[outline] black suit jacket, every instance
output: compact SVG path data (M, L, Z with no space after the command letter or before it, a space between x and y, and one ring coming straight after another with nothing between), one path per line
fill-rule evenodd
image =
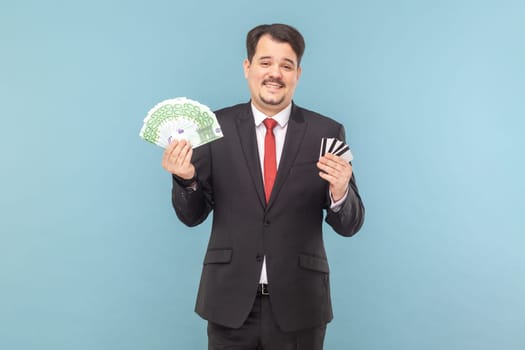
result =
M326 210L326 221L339 235L352 236L360 229L364 218L364 210L353 175L350 182L348 196L338 213L331 210L327 182L319 177L317 165L322 137L345 139L343 126L333 120L293 105L277 175L269 203L266 204L255 131L255 125L250 103L223 109L215 112L225 137L195 149L193 158L198 178L198 188L195 192L182 186L174 178L172 194L173 205L179 219L188 226L198 225L214 210L212 230L202 272L195 312L210 321L233 328L239 328L248 316L255 298L264 256L266 260L270 297L276 320L283 331L291 331L323 325L332 319L329 276L329 269L322 236L323 215Z

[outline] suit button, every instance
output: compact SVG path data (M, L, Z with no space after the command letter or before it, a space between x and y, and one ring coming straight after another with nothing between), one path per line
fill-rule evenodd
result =
M270 226L270 221L269 220L265 220L264 222L264 226L266 227Z
M263 260L263 256L259 254L257 254L256 259L257 262L261 262Z

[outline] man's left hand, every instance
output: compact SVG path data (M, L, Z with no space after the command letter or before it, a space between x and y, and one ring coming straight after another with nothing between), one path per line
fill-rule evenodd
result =
M319 176L323 179L329 182L329 190L332 195L334 201L336 202L344 196L347 190L350 179L352 175L352 166L342 158L330 153L327 153L318 160L317 167L320 169Z

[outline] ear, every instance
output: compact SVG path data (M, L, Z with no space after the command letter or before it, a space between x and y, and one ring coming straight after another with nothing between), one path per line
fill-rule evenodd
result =
M297 79L298 81L302 73L302 68L300 65L297 70Z
M251 65L249 60L247 59L245 59L243 63L244 73L246 80L248 77L248 73L250 66Z

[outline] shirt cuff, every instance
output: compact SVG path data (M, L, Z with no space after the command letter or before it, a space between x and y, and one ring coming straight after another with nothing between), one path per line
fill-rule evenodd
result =
M345 193L341 199L337 201L334 201L332 193L330 191L330 198L331 202L330 209L334 212L338 212L341 208L343 204L347 197L349 190L349 188L348 187Z

